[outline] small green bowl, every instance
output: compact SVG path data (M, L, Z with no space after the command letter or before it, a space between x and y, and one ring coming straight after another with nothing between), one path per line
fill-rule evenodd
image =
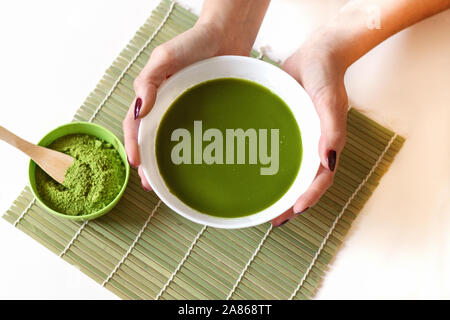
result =
M126 175L124 183L119 193L112 202L100 210L86 215L72 216L54 210L47 206L40 196L37 190L35 173L36 167L35 162L31 160L29 166L29 180L32 191L38 202L49 212L57 216L73 220L89 220L97 218L109 212L119 201L123 194L129 179L130 169L125 149L120 140L110 131L99 125L87 122L73 122L58 127L47 134L38 143L39 146L47 146L57 139L64 136L72 134L87 134L101 139L112 144L119 154L126 168Z

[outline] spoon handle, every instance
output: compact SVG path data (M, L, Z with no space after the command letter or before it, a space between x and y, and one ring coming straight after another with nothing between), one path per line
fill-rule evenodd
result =
M66 170L73 164L74 158L66 154L33 144L17 136L8 130L1 126L0 127L0 139L17 148L26 154L40 167L55 180L62 184L64 182Z
M32 158L36 155L36 146L25 140L17 136L2 126L0 126L0 139L15 147L23 152Z

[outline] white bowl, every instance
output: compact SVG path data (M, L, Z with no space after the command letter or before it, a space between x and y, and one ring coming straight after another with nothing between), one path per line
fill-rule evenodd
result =
M317 172L320 162L318 151L318 147L320 135L320 125L318 116L308 95L296 80L279 68L266 62L253 58L238 56L221 56L204 60L191 65L176 73L159 88L155 104L149 115L141 120L138 139L140 153L144 174L154 191L166 205L179 214L195 222L221 228L240 228L254 226L268 221L278 216L293 206L296 200L311 184ZM174 100L188 89L202 82L218 78L238 78L250 80L262 85L278 95L290 108L298 124L301 133L303 154L299 171L293 183L286 193L276 202L269 207L257 213L247 216L235 218L225 218L208 215L191 208L171 193L160 174L157 163L155 145L157 129L163 116Z

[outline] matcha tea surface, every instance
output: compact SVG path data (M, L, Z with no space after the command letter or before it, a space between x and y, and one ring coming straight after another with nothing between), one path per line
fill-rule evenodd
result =
M60 184L47 175L40 167L36 166L36 180L37 190L42 199L50 208L63 214L80 216L93 213L103 208L113 201L120 191L125 180L126 170L121 158L118 153L112 145L96 137L85 134L72 134L57 139L47 147L67 154L75 158L74 163L69 168L66 173L64 184Z
M300 130L292 113L283 100L266 88L254 82L233 78L222 78L203 82L187 90L176 99L168 109L161 121L157 132L155 148L159 171L169 190L187 205L201 212L214 216L231 218L245 216L261 211L279 200L292 184L296 177L301 164L302 150ZM256 146L251 143L249 136L245 137L245 159L241 156L239 161L238 141L234 139L234 149L233 160L227 154L231 149L227 149L228 138L227 131L231 129L241 129L245 132L253 134L253 142L257 141ZM272 164L270 169L266 159L260 153L265 150L269 156L276 151L274 141L278 143L277 159L273 156L273 162L278 161L278 167ZM191 140L180 138L174 131L181 128L189 131ZM261 149L260 143L265 141L261 136L261 131L266 131L267 144ZM185 162L174 161L173 154L177 153ZM205 133L209 129L216 129L214 137ZM180 151L180 143L191 146ZM214 142L218 143L214 149L208 146ZM272 140L278 131L278 140ZM268 174L262 174L263 170L272 172ZM207 154L214 159L212 164Z

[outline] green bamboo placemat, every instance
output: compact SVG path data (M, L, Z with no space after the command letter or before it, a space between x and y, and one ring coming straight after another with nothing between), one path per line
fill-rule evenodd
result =
M75 222L50 215L36 203L30 190L27 186L3 217L16 227L29 235L65 260L120 297L126 299L307 299L313 297L331 261L335 255L352 223L403 144L403 138L364 116L352 108L348 116L347 143L341 157L334 184L314 207L282 227L273 229L269 223L247 229L223 230L196 224L173 212L153 194L142 191L137 173L133 169L127 189L122 199L112 212L98 219L87 222ZM122 138L121 123L134 96L133 81L145 64L154 48L192 26L197 17L182 7L168 0L163 0L115 61L75 115L74 120L91 121L106 127ZM271 61L254 50L252 56Z

